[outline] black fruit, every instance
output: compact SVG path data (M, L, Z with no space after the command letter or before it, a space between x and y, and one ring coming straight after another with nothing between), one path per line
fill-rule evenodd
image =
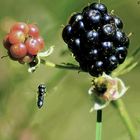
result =
M74 54L74 57L79 64L82 70L90 73L91 75L96 77L102 75L104 71L106 74L110 74L112 71L118 67L118 65L123 63L127 55L127 51L130 42L129 39L123 30L123 23L121 19L117 16L108 12L107 8L104 4L100 3L93 3L83 8L83 9L81 13L77 13L71 16L69 21L65 28L63 30L62 35L63 39L72 53Z
M71 25L75 22L81 21L83 19L83 15L81 13L77 13L72 16L71 17L69 21L69 25L70 23Z
M104 14L105 13L107 13L107 8L104 4L100 3L94 3L90 5L91 10L92 9L95 9L99 11Z
M102 18L101 14L98 10L94 10L90 9L86 11L83 16L84 16L84 21L86 25L87 29L89 27L92 29L94 29L94 27L98 27L99 24L101 24Z
M123 27L123 23L119 17L115 16L113 17L115 25L115 26L120 29L124 28Z
M66 43L72 38L73 34L72 28L71 25L67 25L63 30L62 35L63 38Z

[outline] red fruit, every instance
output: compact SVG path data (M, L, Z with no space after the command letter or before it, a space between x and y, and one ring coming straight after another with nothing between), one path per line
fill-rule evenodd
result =
M33 24L29 24L28 26L29 28L29 34L28 32L29 36L34 37L38 37L39 35L39 30L37 26Z
M31 55L37 55L38 51L39 53L40 48L40 44L37 40L33 38L31 38L27 39L27 41L25 43L25 44L27 48L28 53Z
M16 61L19 59L14 57L11 55L11 53L9 49L8 52L7 52L9 57L10 57L11 60Z
M42 50L44 48L45 42L44 44L44 40L40 35L39 37L35 39L39 42L40 46L40 50Z
M27 34L29 30L29 28L27 24L23 22L18 22L14 24L10 30L10 32L17 31L21 31L25 34Z
M21 31L14 31L10 33L9 36L9 41L11 44L15 44L22 43L25 41L25 34Z
M24 57L27 53L27 51L26 46L22 43L17 43L19 44L15 44L10 47L10 52L12 57L15 58L20 58Z
M3 40L3 45L8 51L10 49L11 43L9 41L9 34L7 34Z
M28 55L24 56L24 57L19 59L18 62L22 64L27 63L29 63L33 61L34 56Z

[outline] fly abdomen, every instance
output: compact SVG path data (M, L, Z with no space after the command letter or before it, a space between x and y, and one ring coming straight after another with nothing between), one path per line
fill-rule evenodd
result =
M39 94L37 104L38 108L41 108L43 106L44 102L44 96L40 96Z

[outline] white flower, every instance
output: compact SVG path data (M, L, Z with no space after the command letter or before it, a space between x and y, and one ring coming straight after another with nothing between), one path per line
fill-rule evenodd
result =
M111 101L116 100L123 96L126 92L128 88L126 88L126 87L122 80L118 78L112 78L111 76L107 75L104 73L102 76L94 79L92 87L90 88L88 92L93 98L94 102L95 102L93 107L91 108L90 112L92 112L94 110L99 110L105 108Z

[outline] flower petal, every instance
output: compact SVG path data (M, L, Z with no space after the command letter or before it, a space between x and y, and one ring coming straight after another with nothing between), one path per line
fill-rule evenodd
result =
M113 79L117 81L116 89L117 87L116 92L113 96L112 94L112 100L116 100L123 96L126 92L128 89L128 87L126 87L123 81L118 78Z
M54 46L51 46L47 51L38 53L38 56L41 57L46 57L52 54L54 50Z
M106 107L110 102L111 101L107 101L105 102L103 103L105 104L98 103L100 102L95 102L94 106L90 109L90 112L92 112L96 110L100 110Z
M112 100L116 100L123 96L126 92L128 88L127 88L122 80L118 78L112 78L111 76L107 75L105 73L100 77L96 77L98 78L94 79L93 83L94 83L90 89L88 90L88 94L92 96L93 98L94 104L90 111L91 112L95 110L99 110L105 108ZM100 93L100 90L98 90L97 87L100 89L101 86L101 89L103 84L105 84L107 89L104 91L106 92Z

